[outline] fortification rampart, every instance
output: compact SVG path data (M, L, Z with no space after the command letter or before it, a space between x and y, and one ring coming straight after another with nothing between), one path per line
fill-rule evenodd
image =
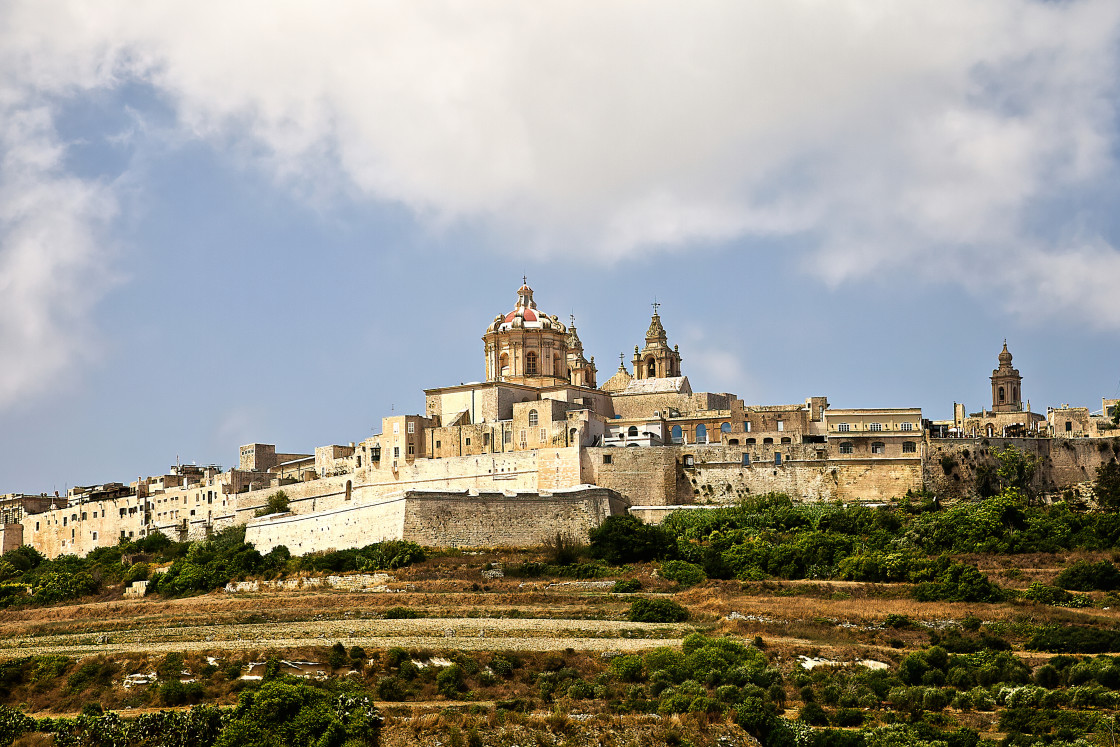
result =
M452 547L531 546L557 534L583 538L609 515L624 513L626 505L616 493L596 486L583 486L549 493L491 493L471 494L466 491L409 491L387 499L324 510L302 515L282 514L251 520L246 529L246 540L253 543L261 553L283 544L294 554L358 547L375 542L398 539L409 540L425 546Z
M985 489L985 474L991 474L997 463L993 453L1010 445L1039 460L1031 487L1037 494L1060 493L1067 489L1093 481L1098 468L1113 459L1120 459L1120 437L1102 439L1020 438L929 439L928 455L924 465L924 480L926 487L937 495L950 499L973 498Z

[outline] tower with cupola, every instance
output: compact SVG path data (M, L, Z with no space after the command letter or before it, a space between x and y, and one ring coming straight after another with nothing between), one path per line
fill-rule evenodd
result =
M1005 339L1003 348L998 357L999 364L991 376L993 412L1022 412L1021 383L1022 379L1018 370L1012 367L1012 355L1008 350Z
M487 329L483 337L486 363L486 380L508 382L543 387L565 384L569 382L569 331L555 316L546 314L539 310L533 296L533 291L525 281L519 289L514 309L508 313L497 315Z
M635 346L633 362L634 378L640 379L681 377L681 358L677 346L669 347L667 340L667 334L661 322L658 310L660 304L653 302L654 311L645 339L645 347L641 349Z

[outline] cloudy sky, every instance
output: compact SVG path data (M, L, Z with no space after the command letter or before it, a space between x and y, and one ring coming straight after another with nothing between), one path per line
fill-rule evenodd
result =
M543 311L575 319L604 381L644 334L654 297L695 390L736 391L749 404L788 403L823 393L836 406L921 406L927 418L949 417L954 400L978 410L991 395L987 378L1006 336L1035 412L1065 402L1099 409L1101 397L1120 393L1120 64L1120 4L1112 0L788 0L782 3L578 2L73 2L2 0L0 4L0 491L40 492L160 473L177 460L231 465L239 444L263 440L289 452L360 439L379 429L382 414L423 410L422 388L482 378L481 334L495 314L508 310L525 273Z

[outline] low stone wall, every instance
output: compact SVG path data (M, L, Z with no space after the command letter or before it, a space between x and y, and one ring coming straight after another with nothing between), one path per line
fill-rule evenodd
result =
M386 585L392 580L388 573L336 575L310 577L296 577L283 579L230 582L224 588L227 593L250 593L265 590L301 590L327 588L349 591L387 592L390 588Z

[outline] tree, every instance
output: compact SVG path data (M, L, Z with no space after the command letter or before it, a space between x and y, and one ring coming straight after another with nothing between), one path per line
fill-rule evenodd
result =
M1097 468L1097 477L1094 483L1094 493L1100 506L1112 510L1120 509L1120 466L1114 457L1110 462Z
M1031 483L1037 469L1040 459L1036 456L1025 452L1008 443L1003 450L993 449L993 453L998 463L996 471L1001 490L1009 488L1017 488L1029 496Z
M285 513L289 511L289 498L285 491L280 490L268 496L265 506L255 512L255 516L258 517L279 513Z

